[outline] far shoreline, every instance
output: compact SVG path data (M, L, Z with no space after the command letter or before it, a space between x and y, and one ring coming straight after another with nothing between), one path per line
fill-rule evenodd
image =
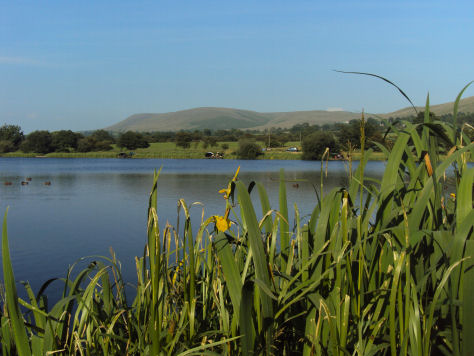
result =
M26 153L19 153L15 152L0 155L1 158L35 158L42 159L57 158L72 159L76 158L87 159L113 159L122 160L145 159L179 159L186 160L190 159L203 160L217 160L221 159L228 160L241 160L235 155L230 154L222 158L217 159L202 157L197 157L192 154L188 155L164 154L157 155L143 154L136 153L131 158L125 158L117 157L117 154L104 152L74 153L50 153L45 155L41 155ZM270 154L266 153L255 160L301 160L301 152L296 153L291 153L291 155L279 154ZM382 152L372 152L369 161L384 161L385 159ZM360 153L358 152L353 153L352 161L360 161ZM329 161L343 161L347 162L350 160L342 159L329 158Z

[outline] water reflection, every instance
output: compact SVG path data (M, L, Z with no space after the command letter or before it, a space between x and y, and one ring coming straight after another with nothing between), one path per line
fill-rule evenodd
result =
M309 216L316 203L316 190L320 185L320 162L284 161L179 160L55 159L0 158L0 208L3 212L9 206L8 226L11 252L16 280L29 280L36 291L47 278L63 276L68 266L81 257L92 255L109 255L109 247L113 247L122 263L126 280L135 281L134 256L142 255L146 237L146 217L149 193L155 169L163 168L158 184L158 214L162 227L168 221L175 226L177 218L177 201L182 197L188 205L194 202L201 202L202 206L192 207L191 214L196 232L204 208L205 217L216 214L223 215L225 202L218 190L227 186L237 167L241 166L240 179L248 185L252 180L262 183L267 190L272 208L278 209L279 169L284 168L287 181L288 205L292 226L294 217L293 206L297 203L301 216ZM328 175L324 180L325 191L347 184L346 168L343 162L329 162ZM380 178L385 166L380 162L369 162L366 171L369 175ZM261 216L258 194L256 189L251 193L258 216ZM26 177L33 178L28 185L21 186L19 182ZM4 181L12 181L11 187L3 185ZM51 186L43 185L45 181L51 181Z

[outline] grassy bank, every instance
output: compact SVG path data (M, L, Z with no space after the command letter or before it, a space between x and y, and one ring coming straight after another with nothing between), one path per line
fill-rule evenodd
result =
M310 219L301 219L296 206L292 209L287 206L286 184L281 173L278 207L271 207L263 185L238 180L238 173L222 191L222 215L205 217L198 231L192 231L188 204L182 200L178 202L181 223L177 226L163 225L156 213L160 203L156 173L149 201L146 248L144 255L136 258L137 277L134 292L127 294L118 263L114 257L97 259L84 270L66 275L62 299L51 307L47 302L47 283L36 296L26 283L28 300L18 299L9 253L6 216L3 224L2 249L5 291L1 319L2 354L38 355L54 351L69 355L165 355L238 354L369 355L468 355L474 348L474 249L473 168L468 168L466 163L474 143L464 144L454 130L447 132L454 140L450 155L443 160L438 153L438 136L425 125L420 135L413 125L407 124L390 151L385 151L387 168L380 182L364 178L364 169L373 152L361 150L361 164L349 180L349 185L323 194L324 178L323 173L319 198ZM447 192L445 171L454 166L453 190ZM257 195L262 210L256 212L249 195Z
M207 151L224 153L224 159L238 159L235 153L238 149L238 142L223 142L230 147L224 150L221 146L222 142L216 147L210 147L204 150L200 145L196 147L193 144L189 149L184 149L171 142L166 142L162 143L151 143L150 147L134 150L133 158L161 158L184 159L203 159ZM116 158L119 153L125 151L112 144L114 150L108 151L91 152L81 153L65 153L57 152L41 155L41 157L62 158ZM286 152L287 147L300 147L299 142L290 142L285 147L272 149L264 152L264 154L257 159L284 160L297 160L301 159L301 152ZM19 151L3 154L2 157L38 157L38 154L32 153L24 153ZM381 160L385 159L385 155L380 152L374 152L370 159L373 160ZM357 151L353 153L353 160L360 160L360 152Z

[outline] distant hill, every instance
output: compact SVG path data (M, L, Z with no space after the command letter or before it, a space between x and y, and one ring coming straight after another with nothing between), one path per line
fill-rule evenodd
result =
M453 113L454 102L447 103L435 105L430 105L430 110L439 116ZM458 108L458 112L469 113L474 113L474 95L460 100ZM408 107L386 114L377 115L383 118L394 117L401 117L414 116L414 111L412 107ZM424 107L417 107L417 110L422 111L424 110Z
M356 113L344 111L323 111L325 110L268 113L262 113L254 111L226 108L203 107L199 108L161 114L153 113L147 113L135 114L116 124L105 128L105 130L117 132L124 132L129 130L141 132L191 130L214 129L263 129L274 127L289 128L296 124L308 123L321 125L326 123L347 122L353 119L360 118L360 113ZM366 114L366 116L375 116L383 118L414 116L413 108L408 107L391 113L381 114ZM460 100L459 112L474 113L474 96ZM431 111L438 115L452 113L453 102L431 106ZM424 110L420 106L419 110Z

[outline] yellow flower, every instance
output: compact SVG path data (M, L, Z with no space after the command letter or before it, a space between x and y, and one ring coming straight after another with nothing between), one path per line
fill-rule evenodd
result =
M453 200L456 199L456 194L455 193L451 193L450 196Z
M216 216L216 226L218 230L218 231L223 232L227 231L230 227L230 220L226 219L225 218L220 216Z
M214 216L214 220L218 231L223 232L227 231L230 228L231 222L228 217L229 215L230 210L229 206L226 210L225 215L223 216Z
M235 182L240 169L240 166L239 166L236 171L233 178L232 179L229 183L227 188L226 188L219 190L219 193L224 194L224 199L228 199L231 193L231 186L232 182Z

